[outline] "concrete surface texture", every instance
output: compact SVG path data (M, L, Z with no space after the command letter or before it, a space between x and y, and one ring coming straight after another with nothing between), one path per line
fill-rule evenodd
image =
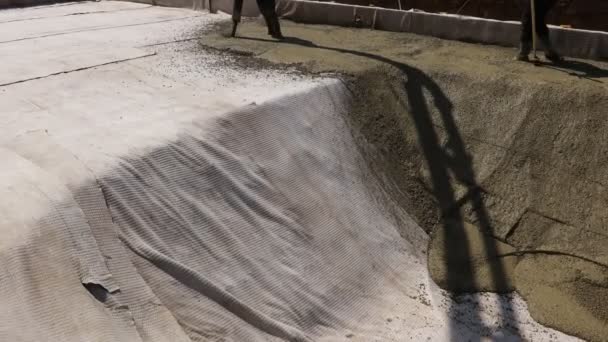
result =
M287 34L300 36L283 44L263 40L263 26L246 23L242 32L252 39L228 39L216 34L229 16L123 2L89 2L0 11L0 109L0 194L0 341L195 341L218 340L247 341L309 341L498 340L571 341L578 339L539 324L531 318L525 302L516 294L451 294L439 288L431 278L448 289L505 290L516 288L529 298L533 311L544 322L595 340L603 307L590 307L606 275L580 259L506 256L496 263L496 255L537 248L564 252L560 239L576 239L567 252L603 264L605 255L601 239L591 243L586 234L601 233L601 209L588 216L583 210L603 194L591 192L565 204L561 196L548 203L543 199L561 194L557 179L543 184L536 175L547 173L543 158L520 162L502 145L533 139L524 157L543 147L543 137L560 128L554 142L569 158L553 160L557 174L599 191L601 165L593 165L592 154L601 152L601 121L593 121L605 100L601 64L584 64L588 72L575 79L565 72L504 62L505 50L476 47L405 35L286 25ZM471 173L484 188L481 201L496 203L488 209L494 236L503 236L503 245L481 234L474 225L480 202L464 201L461 218L449 217L459 230L438 223L433 207L444 208L450 197L432 197L424 187L440 192L436 180L453 189L453 198L477 197L471 188L436 175L437 165L424 159L413 123L393 114L405 105L390 97L411 90L420 101L439 91L434 82L444 85L472 160ZM503 116L506 108L537 108L532 95L541 93L539 84L560 92L567 80L573 93L554 93L574 103L565 109L539 107L541 113L579 108L588 115L561 121L542 130L530 124L538 140L521 130L528 115ZM387 60L372 61L367 54L380 52L415 64L397 72L383 67ZM450 232L472 248L459 256L440 232ZM583 316L590 327L564 326L560 311ZM586 150L584 176L565 173L584 160L571 157L580 147ZM481 285L471 284L470 277L451 279L468 267L483 270L475 275ZM338 48L358 48L361 55L312 47L306 40ZM584 117L598 134L576 135ZM429 110L428 125L444 127L437 111ZM426 88L403 88L403 73ZM502 127L473 119L482 110ZM446 243L446 255L431 247L429 272L426 247ZM469 137L476 135L489 141L493 134L504 139L488 145ZM505 283L488 281L499 267ZM543 221L548 227L535 235L529 231ZM534 277L543 268L557 271L545 277ZM514 88L514 84L535 84L537 88ZM524 97L497 97L517 91ZM527 168L525 173L511 171L515 165ZM436 233L430 240L427 233L437 223ZM510 86L491 88L505 79ZM475 90L468 95L457 89ZM485 252L493 244L493 256Z

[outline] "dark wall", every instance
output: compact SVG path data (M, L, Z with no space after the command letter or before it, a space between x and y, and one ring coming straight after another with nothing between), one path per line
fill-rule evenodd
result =
M527 6L527 1L521 0L407 0L400 0L403 9L415 8L429 12L438 12L457 13L462 6L461 14L501 20L519 20L523 6ZM552 12L549 19L550 23L557 25L570 25L574 28L608 31L608 0L558 0L558 3ZM399 8L399 0L336 0L334 2L367 6L371 5L395 9Z

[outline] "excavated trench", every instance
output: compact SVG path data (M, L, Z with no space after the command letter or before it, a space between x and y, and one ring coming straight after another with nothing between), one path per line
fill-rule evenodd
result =
M356 111L352 113L351 122L364 143L373 146L368 154L371 167L379 173L387 173L385 187L430 235L428 265L433 280L443 288L456 292L505 292L516 291L526 299L533 317L544 324L589 340L602 341L607 333L608 312L602 302L608 295L608 238L597 216L604 210L598 203L605 203L602 182L588 178L597 156L605 155L600 143L594 139L605 137L596 125L608 103L601 92L594 94L572 91L559 98L553 95L564 93L548 84L532 88L527 84L506 84L504 79L478 81L462 75L428 75L412 67L395 66L367 71L357 77L353 84Z
M2 248L0 339L20 341L53 340L180 341L388 341L417 340L452 341L489 339L548 341L577 339L538 325L527 314L546 326L592 341L603 341L608 334L608 259L607 204L608 124L604 117L608 104L602 63L576 62L583 75L507 62L510 50L443 41L413 35L284 23L287 40L280 44L265 38L265 27L249 21L240 27L241 40L204 32L199 48L238 54L234 61L253 68L295 68L323 79L298 93L213 116L192 103L187 115L156 122L135 121L116 142L106 138L113 127L100 125L99 146L79 144L79 135L52 135L42 130L27 131L2 145L0 155L11 167L0 169ZM164 114L183 105L184 97L177 93L156 103Z
M605 113L608 103L605 80L605 65L571 61L571 69L589 71L585 74L553 68L527 68L504 60L509 58L504 49L482 50L479 46L436 40L423 41L417 36L333 28L288 25L287 31L292 34L282 45L264 40L258 25L251 24L241 40L227 40L223 37L202 39L203 46L223 50L247 51L258 58L278 63L296 64L312 73L341 72L353 98L347 120L370 169L382 180L384 189L431 237L428 247L428 266L432 279L443 288L459 293L489 291L502 293L516 291L526 299L532 316L541 323L588 340L601 341L608 335L608 312L602 300L608 297L608 234L604 226L607 218L605 186L608 161Z

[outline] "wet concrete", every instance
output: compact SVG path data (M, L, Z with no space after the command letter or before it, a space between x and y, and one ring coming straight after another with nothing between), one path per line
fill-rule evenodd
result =
M202 48L251 54L252 57L286 65L296 65L313 73L341 73L354 92L358 110L350 114L353 130L359 137L377 171L389 174L388 189L432 236L429 253L429 268L435 281L444 288L459 292L516 290L527 299L533 317L548 325L590 340L601 341L608 335L605 307L600 305L608 286L608 234L605 228L608 212L605 208L608 159L604 151L608 141L605 118L608 101L608 67L606 63L572 60L560 65L544 64L539 66L513 61L515 50L431 39L408 34L284 23L287 40L279 42L268 39L261 24L249 23L240 28L240 39L227 39L225 33L201 37ZM510 310L507 304L503 314L508 315Z

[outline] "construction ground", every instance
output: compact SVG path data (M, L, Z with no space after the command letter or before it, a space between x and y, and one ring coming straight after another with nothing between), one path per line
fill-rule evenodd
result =
M406 33L282 22L285 41L270 40L261 20L244 20L235 39L227 37L232 22L227 14L113 1L67 3L0 10L0 341L608 341L608 321L608 62L573 59L559 65L515 62L513 48L457 42Z

